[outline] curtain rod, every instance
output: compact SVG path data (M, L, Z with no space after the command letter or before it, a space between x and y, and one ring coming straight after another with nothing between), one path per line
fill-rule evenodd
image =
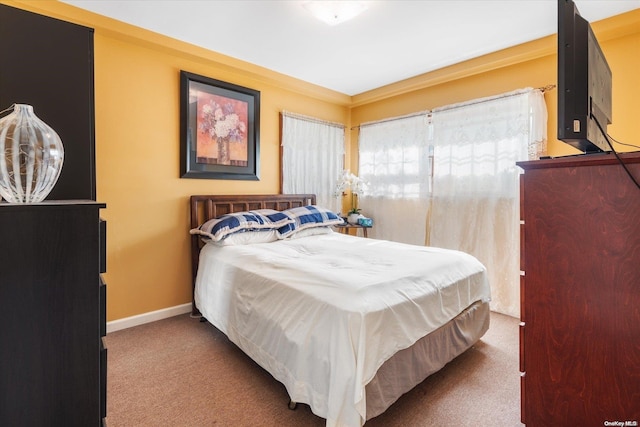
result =
M406 115L383 119L376 121L367 122L351 128L350 130L359 129L363 126L371 125L409 118L423 115L427 116L431 114L435 111L446 111L452 109L459 108L463 106L473 105L521 94L527 92L523 91L511 92L506 93L492 97L482 98L458 104L453 104L449 106L439 107L430 110L426 110L419 112L411 113ZM550 84L543 87L534 88L530 90L540 90L543 94L546 92L556 88L556 84Z
M344 129L347 128L343 123L332 122L309 116L304 115L290 112L284 110L281 113L284 117L288 117L319 124L327 125Z
M431 113L431 110L423 110L423 111L411 113L406 115L383 119L376 121L367 122L362 124L358 126L352 127L351 130L355 129L359 129L360 127L365 126L388 122L399 120L425 115L425 116Z

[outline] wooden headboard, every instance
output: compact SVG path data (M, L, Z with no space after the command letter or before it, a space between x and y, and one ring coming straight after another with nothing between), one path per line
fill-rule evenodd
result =
M225 214L250 210L267 209L272 209L280 211L295 207L310 205L316 204L316 196L312 194L274 194L270 195L193 195L190 199L190 229L196 228L208 220ZM195 279L197 274L200 250L203 245L199 235L191 235L192 281L192 315L199 314L193 298L193 292L195 288Z

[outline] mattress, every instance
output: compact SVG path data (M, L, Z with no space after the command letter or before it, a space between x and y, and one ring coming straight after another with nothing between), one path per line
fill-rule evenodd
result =
M309 404L313 412L327 420L327 426L361 426L367 418L366 387L386 360L447 323L477 301L486 302L491 298L485 267L474 257L462 252L331 233L269 243L232 246L206 245L201 251L195 291L195 302L204 317L224 333L247 354L285 386L292 401Z

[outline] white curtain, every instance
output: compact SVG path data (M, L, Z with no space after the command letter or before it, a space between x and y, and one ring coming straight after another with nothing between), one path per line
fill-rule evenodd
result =
M540 90L527 89L491 99L478 100L470 103L448 106L433 111L432 116L434 155L433 188L429 230L429 245L460 250L476 256L487 268L492 290L491 310L519 317L519 173L516 161L538 158L546 149L546 127L547 115L543 95Z
M343 170L345 126L340 124L332 123L291 113L282 112L282 189L284 194L302 194L311 193L316 194L316 203L335 212L340 212L341 208L340 200L334 196L336 179Z
M367 189L360 199L359 206L362 210L361 214L372 217L375 226L368 233L370 237L420 245L425 245L426 219L429 197L429 151L427 143L427 128L426 113L411 116L375 123L361 125L359 136L359 164L358 175L367 182Z

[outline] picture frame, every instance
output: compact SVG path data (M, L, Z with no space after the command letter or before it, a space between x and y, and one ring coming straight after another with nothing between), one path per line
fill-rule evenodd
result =
M215 179L228 180L259 180L259 143L260 91L199 75L182 70L180 74L180 129L181 159L180 174L181 178Z

